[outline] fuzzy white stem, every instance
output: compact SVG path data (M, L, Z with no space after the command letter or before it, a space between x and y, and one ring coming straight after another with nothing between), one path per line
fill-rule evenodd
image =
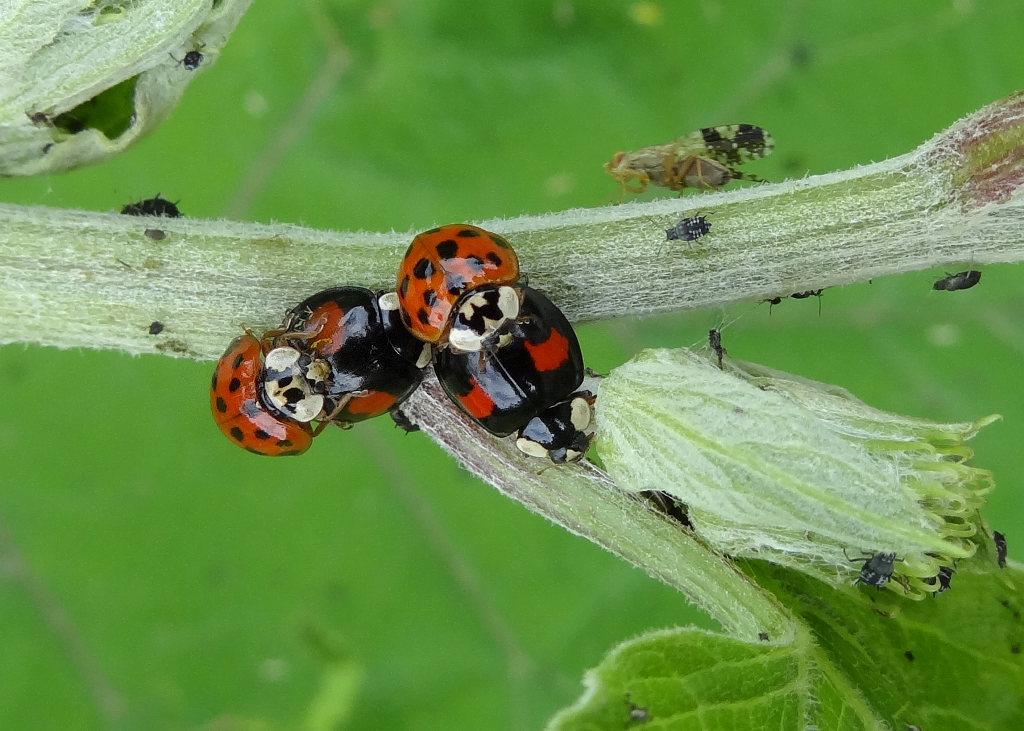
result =
M908 155L843 172L701 196L482 222L484 227L506 235L516 248L531 285L544 291L575 321L702 308L843 284L935 266L963 263L1015 262L1024 259L1024 197L1017 193L1024 176L1024 95L1018 94L977 112ZM161 352L200 359L217 358L242 323L255 328L273 328L288 307L321 288L345 284L389 289L411 233L337 233L292 226L184 219L147 218L0 204L0 342L31 342L62 347L118 348L132 353ZM688 245L665 241L664 229L698 209L712 215L712 233ZM149 336L149 325L156 320L165 326L161 336ZM167 236L157 241L145 235L146 229L161 229Z
M700 308L842 284L938 265L1021 261L1024 257L1024 199L1017 193L1024 179L1024 95L1017 94L975 113L908 155L845 172L697 197L481 222L513 242L531 285L543 290L573 321ZM389 289L410 234L334 233L293 226L156 218L0 205L0 342L28 342L65 347L117 348L131 353L158 352L200 359L217 358L243 323L257 329L275 327L287 308L320 288L348 284ZM605 547L680 590L730 630L753 641L762 630L779 640L792 635L786 613L727 562L677 525L643 507L592 466L558 467L538 475L539 465L466 421L429 381L406 407L424 430L475 473L527 507ZM698 208L713 215L713 232L687 247L666 244L663 230ZM149 335L152 322L162 323L162 333Z

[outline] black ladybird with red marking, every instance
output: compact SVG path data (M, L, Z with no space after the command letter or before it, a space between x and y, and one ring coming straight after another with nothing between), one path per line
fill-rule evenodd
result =
M458 406L490 433L502 437L518 432L517 446L527 454L548 456L555 462L576 461L582 456L590 442L584 431L590 426L592 394L576 391L584 377L583 359L575 333L561 311L540 292L528 287L491 286L475 289L469 296L486 299L496 292L495 302L500 302L512 290L516 301L516 314L495 331L493 341L477 350L442 349L436 356L435 369L443 389Z
M431 361L432 347L411 336L401 323L396 293L376 293L360 287L338 287L322 291L304 300L286 315L281 333L275 333L273 354L278 348L294 360L296 354L309 360L301 376L309 383L312 392L324 398L323 410L329 419L339 424L348 424L382 415L406 399L422 381L424 367ZM284 396L270 396L273 403L281 401Z

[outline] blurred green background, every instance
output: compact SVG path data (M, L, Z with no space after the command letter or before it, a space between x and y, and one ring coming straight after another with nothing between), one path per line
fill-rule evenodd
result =
M469 477L422 435L402 435L386 420L324 435L304 458L274 461L243 453L218 434L207 409L210 363L9 345L0 356L0 729L297 729L325 674L321 644L332 642L365 673L348 729L534 729L580 693L580 677L614 643L650 628L692 623L713 627L678 595L582 539L575 538ZM118 160L61 177L0 181L0 201L106 211L160 192L192 216L286 221L337 229L397 230L603 204L618 190L600 167L618 150L660 144L704 125L744 122L762 125L777 137L776 154L747 168L772 180L844 168L908 151L960 117L1024 86L1024 6L1015 0L918 0L899 3L717 2L383 0L313 4L257 0L214 67L203 70L168 123ZM591 325L579 330L589 366L607 371L643 347L699 345L720 324L729 354L846 387L872 405L932 419L958 420L998 411L1006 417L976 439L976 464L995 470L999 487L984 514L1019 558L1024 516L1017 494L1024 423L1024 300L1018 266L985 267L981 286L959 293L931 292L938 269L827 291L820 303L813 299ZM326 63L333 32L345 46L347 64Z

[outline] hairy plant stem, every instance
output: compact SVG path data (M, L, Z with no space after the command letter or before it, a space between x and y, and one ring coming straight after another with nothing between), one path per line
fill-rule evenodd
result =
M940 265L1021 261L1024 257L1024 196L1017 194L1024 177L1024 94L1019 93L976 112L907 155L847 171L695 197L481 222L513 242L531 285L542 290L575 321L703 308L850 283ZM287 307L322 288L346 283L389 289L411 233L336 233L291 226L182 219L147 218L0 204L0 343L24 342L65 347L117 348L132 353L160 352L199 359L217 358L243 324L258 329L275 327ZM727 563L685 532L615 488L607 476L590 466L552 468L538 476L539 465L465 422L430 383L407 408L432 436L474 472L531 509L609 549L684 592L730 630L755 640L758 631L786 637L788 622L778 606ZM698 210L713 214L713 232L688 246L665 243L664 229ZM153 322L163 325L159 335L149 334Z

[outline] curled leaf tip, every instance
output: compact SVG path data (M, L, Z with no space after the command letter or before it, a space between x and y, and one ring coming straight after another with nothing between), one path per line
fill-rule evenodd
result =
M974 553L981 522L978 512L993 484L992 473L966 464L972 453L963 443L998 416L958 423L940 423L893 414L869 407L846 391L751 364L725 360L724 370L702 355L682 349L645 351L604 379L597 405L600 456L619 488L631 491L662 490L686 504L695 531L714 548L729 556L765 559L807 572L838 587L866 577L864 566L873 556L893 554L892 580L879 583L915 599L935 591L940 570Z

